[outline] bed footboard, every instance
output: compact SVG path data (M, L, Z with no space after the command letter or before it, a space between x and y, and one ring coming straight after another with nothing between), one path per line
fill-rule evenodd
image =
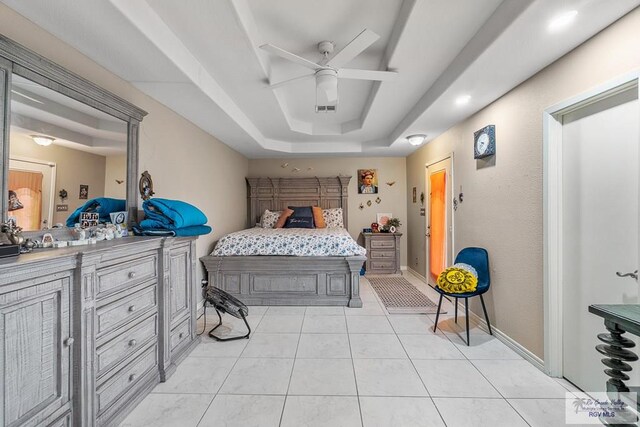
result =
M314 305L362 307L359 285L359 274L366 257L362 256L340 257L253 256L230 256L222 257L210 255L200 258L207 271L209 283L233 295L248 305Z

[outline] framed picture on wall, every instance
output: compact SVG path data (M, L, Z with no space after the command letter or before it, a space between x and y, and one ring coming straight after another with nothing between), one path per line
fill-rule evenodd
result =
M359 169L358 172L358 194L378 194L378 175L376 169Z
M88 199L89 186L81 184L80 186L79 193L79 199Z

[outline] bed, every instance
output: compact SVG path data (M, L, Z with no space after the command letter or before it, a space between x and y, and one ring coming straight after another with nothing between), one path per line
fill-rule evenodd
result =
M346 231L348 214L348 185L351 177L339 176L324 178L247 178L247 229L222 237L211 255L200 258L207 271L209 283L230 293L248 305L315 305L363 307L359 292L359 272L366 258L363 249L356 244ZM289 206L319 206L324 209L342 208L345 229L338 230L322 229L307 230L293 229L264 229L256 227L264 210L280 211Z

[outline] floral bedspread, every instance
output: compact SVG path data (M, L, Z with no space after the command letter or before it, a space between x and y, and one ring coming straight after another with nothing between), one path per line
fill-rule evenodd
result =
M213 250L212 255L217 256L244 256L267 255L304 256L344 256L365 255L367 250L357 244L345 228L303 229L299 228L275 229L256 227L232 233L221 238Z

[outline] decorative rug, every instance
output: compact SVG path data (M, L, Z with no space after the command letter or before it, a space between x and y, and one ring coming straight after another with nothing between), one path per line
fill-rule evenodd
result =
M379 277L366 277L380 298L390 314L407 314L411 313L426 314L437 314L437 304L432 301L424 294L403 277L389 276ZM446 311L441 310L441 313L446 313Z

